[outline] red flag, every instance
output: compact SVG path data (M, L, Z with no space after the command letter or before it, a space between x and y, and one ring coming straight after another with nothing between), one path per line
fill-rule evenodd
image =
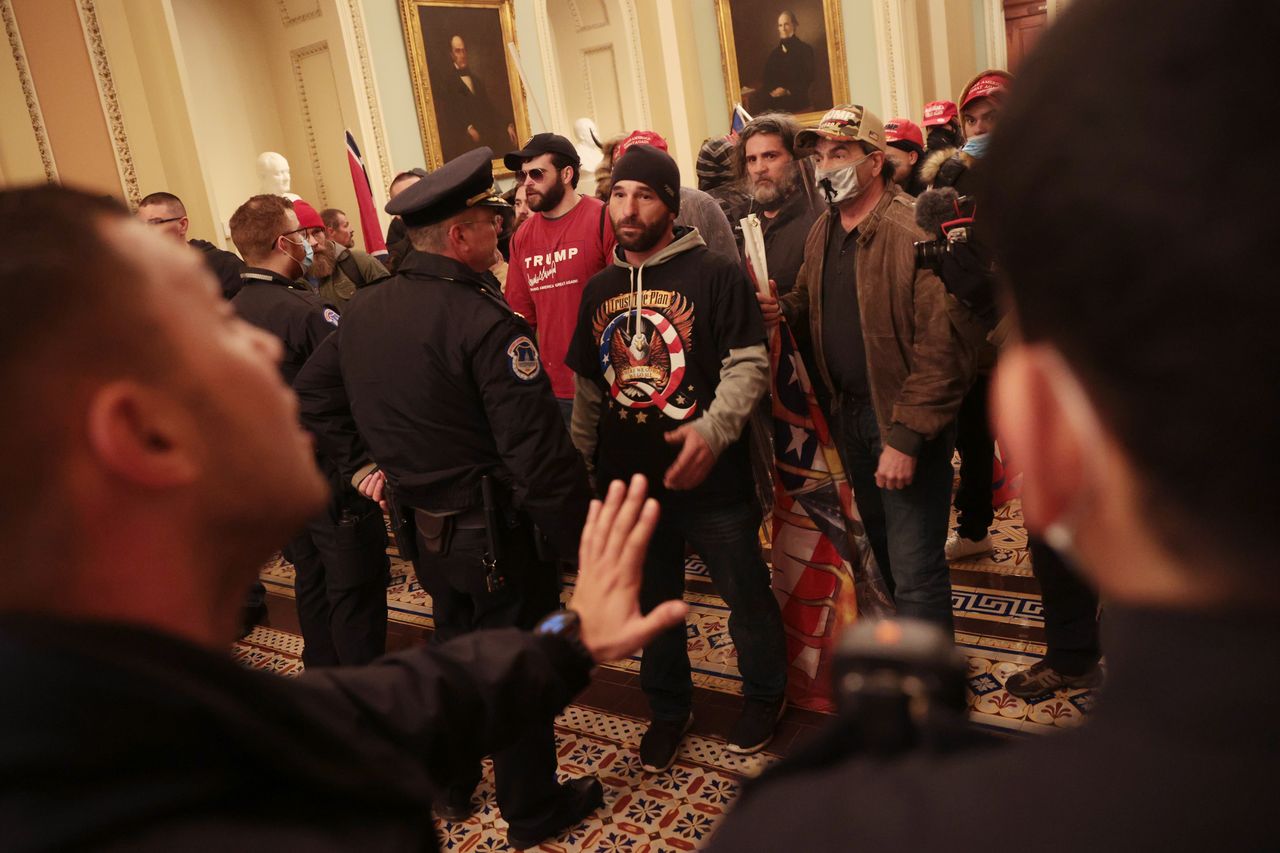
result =
M371 185L359 149L349 129L346 133L346 144L349 164L358 205L362 234L366 251L373 255L386 254L387 250L372 193Z

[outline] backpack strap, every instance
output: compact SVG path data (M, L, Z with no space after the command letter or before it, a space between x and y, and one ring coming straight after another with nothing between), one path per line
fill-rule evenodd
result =
M352 255L348 254L338 260L338 266L344 273L354 284L357 289L364 287L368 282L361 272Z

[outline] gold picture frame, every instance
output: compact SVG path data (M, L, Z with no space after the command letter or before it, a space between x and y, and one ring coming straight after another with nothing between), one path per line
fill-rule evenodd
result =
M488 144L496 154L493 163L495 177L510 176L501 159L506 152L517 149L531 134L524 89L518 71L507 50L507 44L516 42L513 0L399 0L424 154L424 164L429 171L473 148ZM460 41L464 66L460 70L455 62Z
M722 66L726 86L727 112L740 102L753 115L768 109L784 109L770 104L762 91L745 85L739 68L749 59L752 69L763 69L776 50L766 55L765 48L771 43L765 32L767 28L777 31L777 21L783 11L792 11L799 20L797 38L814 31L813 20L820 20L824 38L816 45L805 43L815 51L815 81L807 98L808 108L788 109L802 125L815 124L828 109L837 104L848 103L850 99L840 0L714 0L720 38ZM748 78L749 83L764 75L753 70ZM774 46L782 40L778 33L771 38ZM753 100L751 92L756 93L755 103L744 102ZM817 47L825 47L825 57L821 52Z

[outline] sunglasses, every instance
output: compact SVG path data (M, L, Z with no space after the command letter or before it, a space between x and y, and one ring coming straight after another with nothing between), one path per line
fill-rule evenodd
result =
M550 170L540 167L536 167L528 170L521 169L515 173L517 179L520 184L523 184L527 178L532 178L535 182L540 182L547 175Z

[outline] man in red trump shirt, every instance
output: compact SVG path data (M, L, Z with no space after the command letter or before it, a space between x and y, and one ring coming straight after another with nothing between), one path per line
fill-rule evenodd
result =
M531 215L511 238L505 297L513 309L523 315L537 332L542 361L568 427L574 395L573 372L563 363L577 320L580 297L589 278L609 263L616 241L602 201L576 192L581 165L575 147L567 138L551 133L534 135L522 149L506 154L503 163L516 175L518 186L524 186Z

